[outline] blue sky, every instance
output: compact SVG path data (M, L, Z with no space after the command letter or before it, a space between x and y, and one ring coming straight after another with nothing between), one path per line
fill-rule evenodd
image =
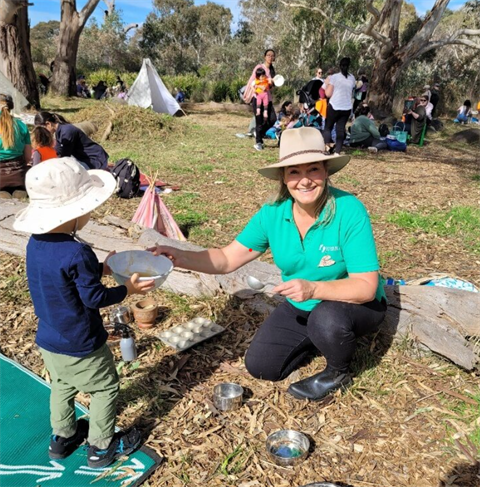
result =
M142 23L145 19L147 15L152 9L152 0L116 0L116 6L123 11L123 19L125 23ZM32 0L34 5L28 8L32 27L39 22L53 20L60 20L60 0ZM234 16L234 21L238 21L240 13L240 9L237 0L216 0L216 2L230 8ZM423 14L434 5L435 0L412 0L419 14ZM103 11L107 8L101 0L93 15L101 22L103 15ZM466 3L465 0L451 0L449 6L452 9L457 9ZM87 0L77 0L77 9L81 9L85 4ZM195 4L199 4L206 3L206 0L195 0Z

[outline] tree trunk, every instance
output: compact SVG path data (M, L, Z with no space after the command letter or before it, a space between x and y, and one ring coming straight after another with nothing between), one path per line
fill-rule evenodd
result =
M369 82L368 99L368 103L372 112L376 119L383 119L391 115L396 87L397 82L402 71L406 67L406 63L400 54L397 49L392 52L390 56L385 59L378 55L375 62Z
M89 0L80 13L76 9L76 4L75 0L62 0L61 7L61 19L59 36L57 53L54 62L53 76L51 90L56 94L62 96L76 96L76 62L80 36L86 22L93 11L98 4L100 0Z
M76 62L81 29L79 29L78 14L74 9L64 9L62 3L62 21L61 21L57 53L54 62L54 66L52 84L51 88L54 93L61 96L76 96Z
M27 7L21 7L13 17L11 23L6 23L0 22L0 71L11 81L15 88L21 92L36 109L40 109L40 102L36 74L33 65L31 54L29 35L28 12Z

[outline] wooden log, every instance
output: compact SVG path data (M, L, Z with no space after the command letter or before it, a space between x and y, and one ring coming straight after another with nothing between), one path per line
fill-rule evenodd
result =
M389 304L387 314L383 327L383 332L392 336L412 338L437 353L468 370L476 369L480 362L479 352L469 340L480 336L480 293L475 293L446 288L414 285L385 287ZM251 274L264 282L281 283L280 271L274 266L264 262L254 261L227 275L209 275L175 268L163 286L173 292L195 296L213 296L220 291L247 300L248 306L261 313L268 314L283 298L271 295L272 303L265 301L263 293L249 289L246 283L246 277ZM106 225L91 220L79 234L82 239L88 241L101 261L111 249L119 251L148 248L156 244L168 245L185 250L199 251L203 248L191 243L168 239L151 229L141 229L136 226L136 230L141 232L138 239L131 237L133 223L114 217L105 217ZM0 200L0 250L23 257L29 235L14 231L12 227L14 215L27 204L16 200Z

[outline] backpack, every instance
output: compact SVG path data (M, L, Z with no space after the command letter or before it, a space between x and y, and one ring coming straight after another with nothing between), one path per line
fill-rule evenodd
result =
M379 132L381 137L386 137L390 132L388 126L385 124L381 124L378 129Z
M134 162L127 158L117 160L113 168L112 173L117 182L116 189L116 194L121 198L129 199L133 197L138 193L140 185L140 171Z

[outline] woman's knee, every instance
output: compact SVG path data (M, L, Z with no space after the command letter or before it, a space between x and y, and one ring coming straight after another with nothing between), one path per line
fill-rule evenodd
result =
M268 356L268 354L253 353L250 349L248 349L245 356L245 366L250 375L257 379L272 381L277 381L281 379L281 370L272 366L272 358Z
M322 301L311 313L308 320L307 327L309 334L320 335L325 339L339 338L344 337L351 331L351 320L349 316L348 303L336 301Z

